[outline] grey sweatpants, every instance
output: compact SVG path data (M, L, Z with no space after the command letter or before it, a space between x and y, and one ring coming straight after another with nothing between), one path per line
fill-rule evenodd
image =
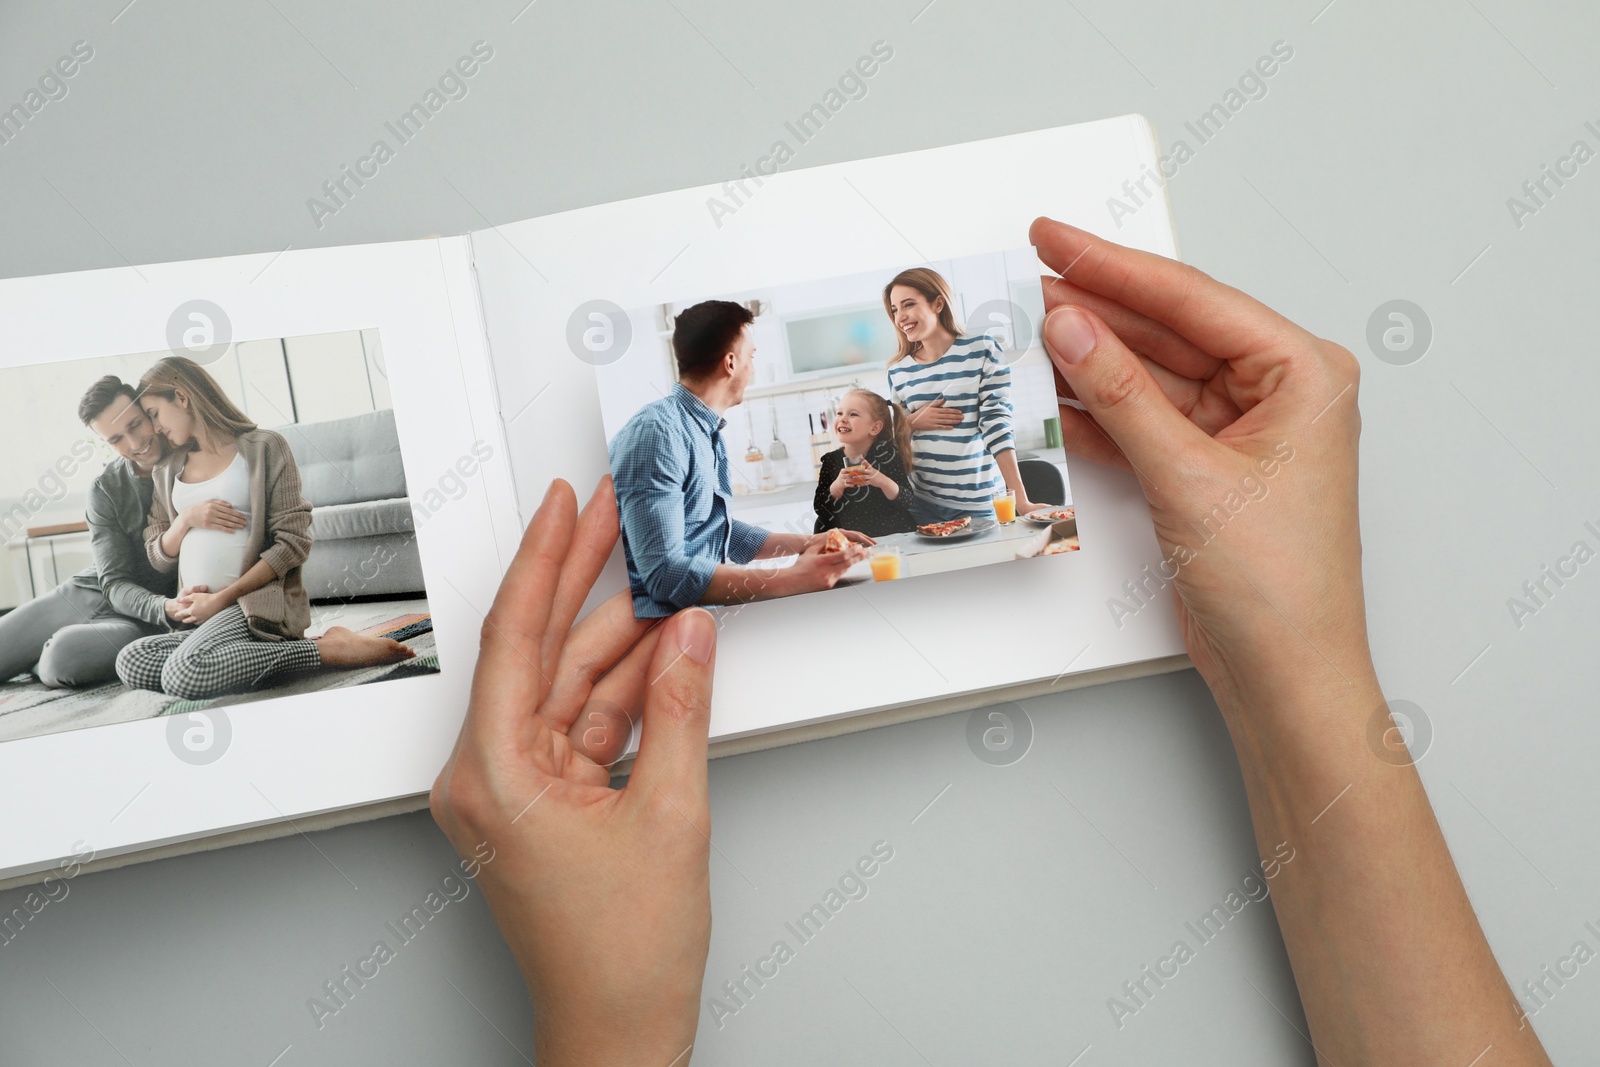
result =
M101 592L68 581L0 617L0 683L31 670L48 687L89 687L116 681L115 661L122 648L138 638L163 632L159 627L116 613Z
M270 641L256 637L249 629L245 612L235 603L193 629L162 633L128 645L116 659L116 673L128 687L160 691L185 700L201 700L228 693L258 689L286 674L314 670L322 664L317 644L308 638Z

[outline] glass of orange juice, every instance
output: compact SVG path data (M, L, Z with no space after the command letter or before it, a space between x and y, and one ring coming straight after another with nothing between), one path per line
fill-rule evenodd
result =
M1014 491L1008 489L1004 491L995 493L993 497L993 507L997 521L1002 525L1009 525L1015 522L1016 516L1016 500Z
M902 578L902 555L898 545L873 545L869 552L869 563L874 582L894 580Z

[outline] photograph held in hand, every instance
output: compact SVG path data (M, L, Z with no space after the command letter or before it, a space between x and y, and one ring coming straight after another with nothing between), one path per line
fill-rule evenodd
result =
M1038 257L1027 248L859 273L631 310L632 335L657 342L633 347L623 360L595 368L636 616L655 619L692 605L723 605L831 590L861 582L892 581L1077 549L1077 531L1048 362L1036 333L1043 310Z

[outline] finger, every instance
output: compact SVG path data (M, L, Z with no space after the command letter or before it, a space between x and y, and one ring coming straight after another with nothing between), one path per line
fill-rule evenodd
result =
M665 624L651 659L643 702L643 724L639 750L627 791L638 803L651 803L659 792L683 816L694 820L702 833L708 833L706 756L717 627L711 615L703 609L693 608L679 612Z
M1103 428L1151 488L1173 477L1178 456L1211 446L1210 439L1175 408L1140 361L1095 314L1071 307L1059 307L1047 315L1042 332L1050 358L1098 425Z
M1105 432L1085 412L1062 404L1059 408L1064 449L1070 455L1079 456L1132 473L1133 469L1126 457Z
M1256 300L1190 266L1162 256L1117 245L1075 227L1041 217L1030 226L1030 239L1044 263L1074 284L1167 326L1205 351L1223 359L1237 359L1280 346L1287 339L1305 340L1304 331Z
M553 674L572 625L612 552L620 532L617 509L611 476L606 474L579 516L552 607L542 653L542 662L545 672Z
M1239 419L1244 412L1230 395L1224 383L1228 373L1226 365L1218 375L1210 379L1196 380L1176 373L1161 364L1140 356L1141 363L1152 376L1167 397L1180 412L1209 436L1213 436Z
M483 624L468 713L468 727L482 727L492 734L508 730L535 711L548 688L548 680L538 661L554 595L575 524L576 499L569 485L559 479L553 482L523 537Z
M663 627L659 626L647 632L619 663L599 679L569 730L569 741L573 749L601 766L609 767L620 758L631 735L633 725L640 717L650 675L649 671Z
M1130 349L1187 378L1201 380L1209 378L1226 365L1225 361L1209 354L1165 324L1133 311L1121 304L1061 278L1044 276L1041 280L1047 312L1065 304L1083 307L1097 314Z
M593 685L627 655L660 620L635 618L630 592L622 591L606 600L572 630L563 646L553 672L554 681L538 713L557 730L566 731L588 699Z
M1214 436L1221 430L1237 421L1244 411L1231 395L1225 381L1231 377L1229 365L1224 364L1221 372L1211 379L1197 381L1174 372L1157 362L1140 355L1139 360L1175 407L1210 436ZM1077 394L1058 369L1053 369L1057 397L1078 400Z

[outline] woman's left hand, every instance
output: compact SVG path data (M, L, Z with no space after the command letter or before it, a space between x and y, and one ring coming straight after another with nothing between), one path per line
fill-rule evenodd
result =
M1045 503L1034 502L1025 497L1019 495L1016 500L1016 512L1019 516L1028 514L1033 511L1040 510L1052 506Z

